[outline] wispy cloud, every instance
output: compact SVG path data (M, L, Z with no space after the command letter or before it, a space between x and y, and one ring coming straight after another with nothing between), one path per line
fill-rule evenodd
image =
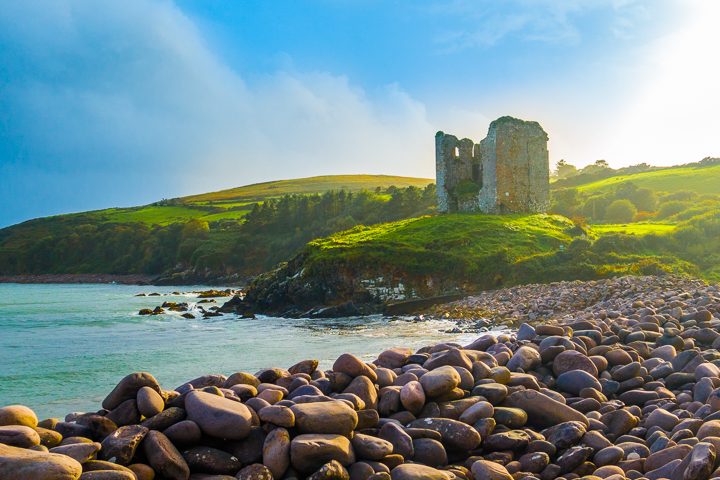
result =
M435 5L430 9L434 14L444 16L448 19L446 28L435 39L439 51L447 53L473 48L489 48L504 40L515 39L530 42L575 45L582 40L582 30L578 24L586 15L596 15L603 12L611 17L608 28L608 33L618 37L629 38L637 20L647 14L645 6L649 0L510 0L502 2L491 0L455 0L449 3Z

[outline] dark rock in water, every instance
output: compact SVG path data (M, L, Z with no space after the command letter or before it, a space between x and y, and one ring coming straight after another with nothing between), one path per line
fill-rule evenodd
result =
M362 315L361 310L352 302L346 302L338 305L320 308L311 310L302 316L309 318L335 318L350 317Z

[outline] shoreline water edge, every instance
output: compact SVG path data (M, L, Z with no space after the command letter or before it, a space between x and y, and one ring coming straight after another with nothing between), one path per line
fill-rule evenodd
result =
M371 363L345 352L325 371L311 355L287 368L267 368L259 371L204 375L172 389L163 388L150 372L137 372L124 376L93 413L69 413L65 418L39 420L30 407L17 405L0 407L0 479L164 479L195 480L308 478L315 479L529 479L704 479L720 477L720 287L678 277L627 277L600 283L567 282L565 296L587 289L605 288L599 299L547 321L527 321L512 333L482 334L466 345L446 341L414 349L400 347L384 350ZM543 306L564 296L537 298L515 306L516 313L544 318ZM479 310L486 307L481 296L465 301ZM485 300L502 304L502 291Z

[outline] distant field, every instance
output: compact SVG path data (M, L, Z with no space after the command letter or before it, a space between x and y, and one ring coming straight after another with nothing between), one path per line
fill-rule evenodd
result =
M357 191L366 189L385 188L392 186L401 187L415 186L421 188L435 181L431 179L398 176L376 175L331 175L287 180L283 180L254 184L227 190L184 197L180 200L186 203L198 204L196 203L239 201L256 201L264 198L280 196L290 194L308 194L342 189L352 191Z
M671 233L677 229L677 224L655 223L644 222L644 223L616 224L594 224L590 227L592 232L599 234L618 233L633 235L664 234Z
M720 165L705 167L676 167L659 170L628 175L621 175L581 185L576 188L582 192L588 193L593 192L609 192L621 184L631 182L639 187L648 188L658 192L692 191L699 194L720 194Z
M391 186L401 187L414 186L423 188L434 181L432 179L379 175L341 175L339 176L325 176L268 182L240 187L216 192L173 199L171 205L156 204L125 208L114 208L68 215L58 215L57 219L70 218L80 215L106 223L139 223L164 226L176 223L184 223L193 218L207 221L236 220L245 216L253 207L255 203L289 194L312 194L344 189L349 191L374 190L379 187L385 189Z

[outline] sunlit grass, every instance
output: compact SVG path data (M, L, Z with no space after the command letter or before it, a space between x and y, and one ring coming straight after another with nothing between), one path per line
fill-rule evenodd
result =
M590 226L591 232L598 234L619 233L631 235L643 235L654 234L659 235L671 233L677 229L677 225L668 223L659 223L644 222L640 223L618 224L594 224Z
M631 182L639 187L652 189L657 192L691 191L700 194L720 194L720 165L705 167L676 167L627 175L620 175L578 186L578 190L582 192L608 192L613 190L621 184Z

